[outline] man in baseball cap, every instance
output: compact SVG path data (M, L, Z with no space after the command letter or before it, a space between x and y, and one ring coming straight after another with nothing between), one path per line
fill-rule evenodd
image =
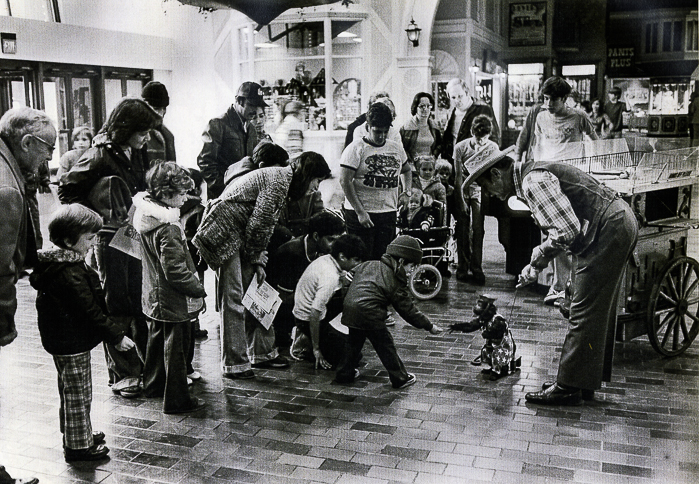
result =
M256 107L268 107L264 100L261 86L257 83L249 81L246 81L239 87L236 99L243 97L251 106Z
M210 120L207 127L202 136L204 144L197 161L207 185L207 198L212 199L218 197L224 189L224 175L229 166L239 161L246 156L250 156L258 141L256 130L249 121L256 116L258 107L268 107L264 100L262 89L258 83L246 81L238 89L235 102L224 114Z

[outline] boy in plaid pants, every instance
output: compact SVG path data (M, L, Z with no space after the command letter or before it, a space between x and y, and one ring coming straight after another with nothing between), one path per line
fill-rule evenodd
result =
M38 252L38 262L30 279L31 284L38 292L36 301L39 329L43 346L53 357L58 374L58 388L61 401L60 424L63 435L64 454L66 462L99 460L106 458L109 450L104 444L105 436L103 432L93 432L90 417L92 394L91 365L90 351L103 341L114 345L120 352L130 349L135 345L106 314L106 303L97 273L85 264L85 257L97 240L97 232L103 225L98 214L80 204L70 204L62 207L54 216L49 225L50 238L56 247Z

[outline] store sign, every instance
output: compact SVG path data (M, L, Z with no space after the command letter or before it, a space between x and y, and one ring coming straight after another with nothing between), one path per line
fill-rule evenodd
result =
M510 4L509 33L509 46L523 46L546 45L546 2L530 2L522 3Z
M16 54L17 50L17 39L15 33L0 33L0 40L2 48L2 54Z
M631 70L635 65L635 51L634 47L608 47L607 52L607 75L613 76L622 74Z

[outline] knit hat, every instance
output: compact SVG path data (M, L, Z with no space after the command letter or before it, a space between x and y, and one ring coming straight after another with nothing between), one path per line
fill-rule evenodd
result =
M169 106L169 96L166 87L161 83L157 81L150 81L143 88L141 96L148 104L155 108L165 108Z
M410 262L418 264L421 262L423 253L418 240L410 236L404 235L400 235L389 244L386 250L386 253L392 256L405 259Z

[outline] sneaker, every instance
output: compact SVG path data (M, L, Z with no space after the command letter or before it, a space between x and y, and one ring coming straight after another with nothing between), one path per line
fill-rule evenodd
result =
M201 379L201 375L198 371L194 371L186 376L192 380L197 380Z
M262 362L258 363L253 363L251 368L264 369L280 369L287 368L291 365L288 360L282 356L277 356L276 358Z
M387 327L391 327L396 325L396 320L392 313L388 313L385 323Z
M548 292L546 296L544 298L544 303L547 305L554 305L555 302L560 298L564 298L565 296L565 292L563 291L557 291L551 287Z
M354 374L354 378L356 381L357 377L358 379L360 375L360 371L359 369L355 369Z
M395 389L403 389L408 387L414 384L417 380L416 381L416 377L414 374L408 373L408 380L407 380L403 383L397 386L393 385Z

